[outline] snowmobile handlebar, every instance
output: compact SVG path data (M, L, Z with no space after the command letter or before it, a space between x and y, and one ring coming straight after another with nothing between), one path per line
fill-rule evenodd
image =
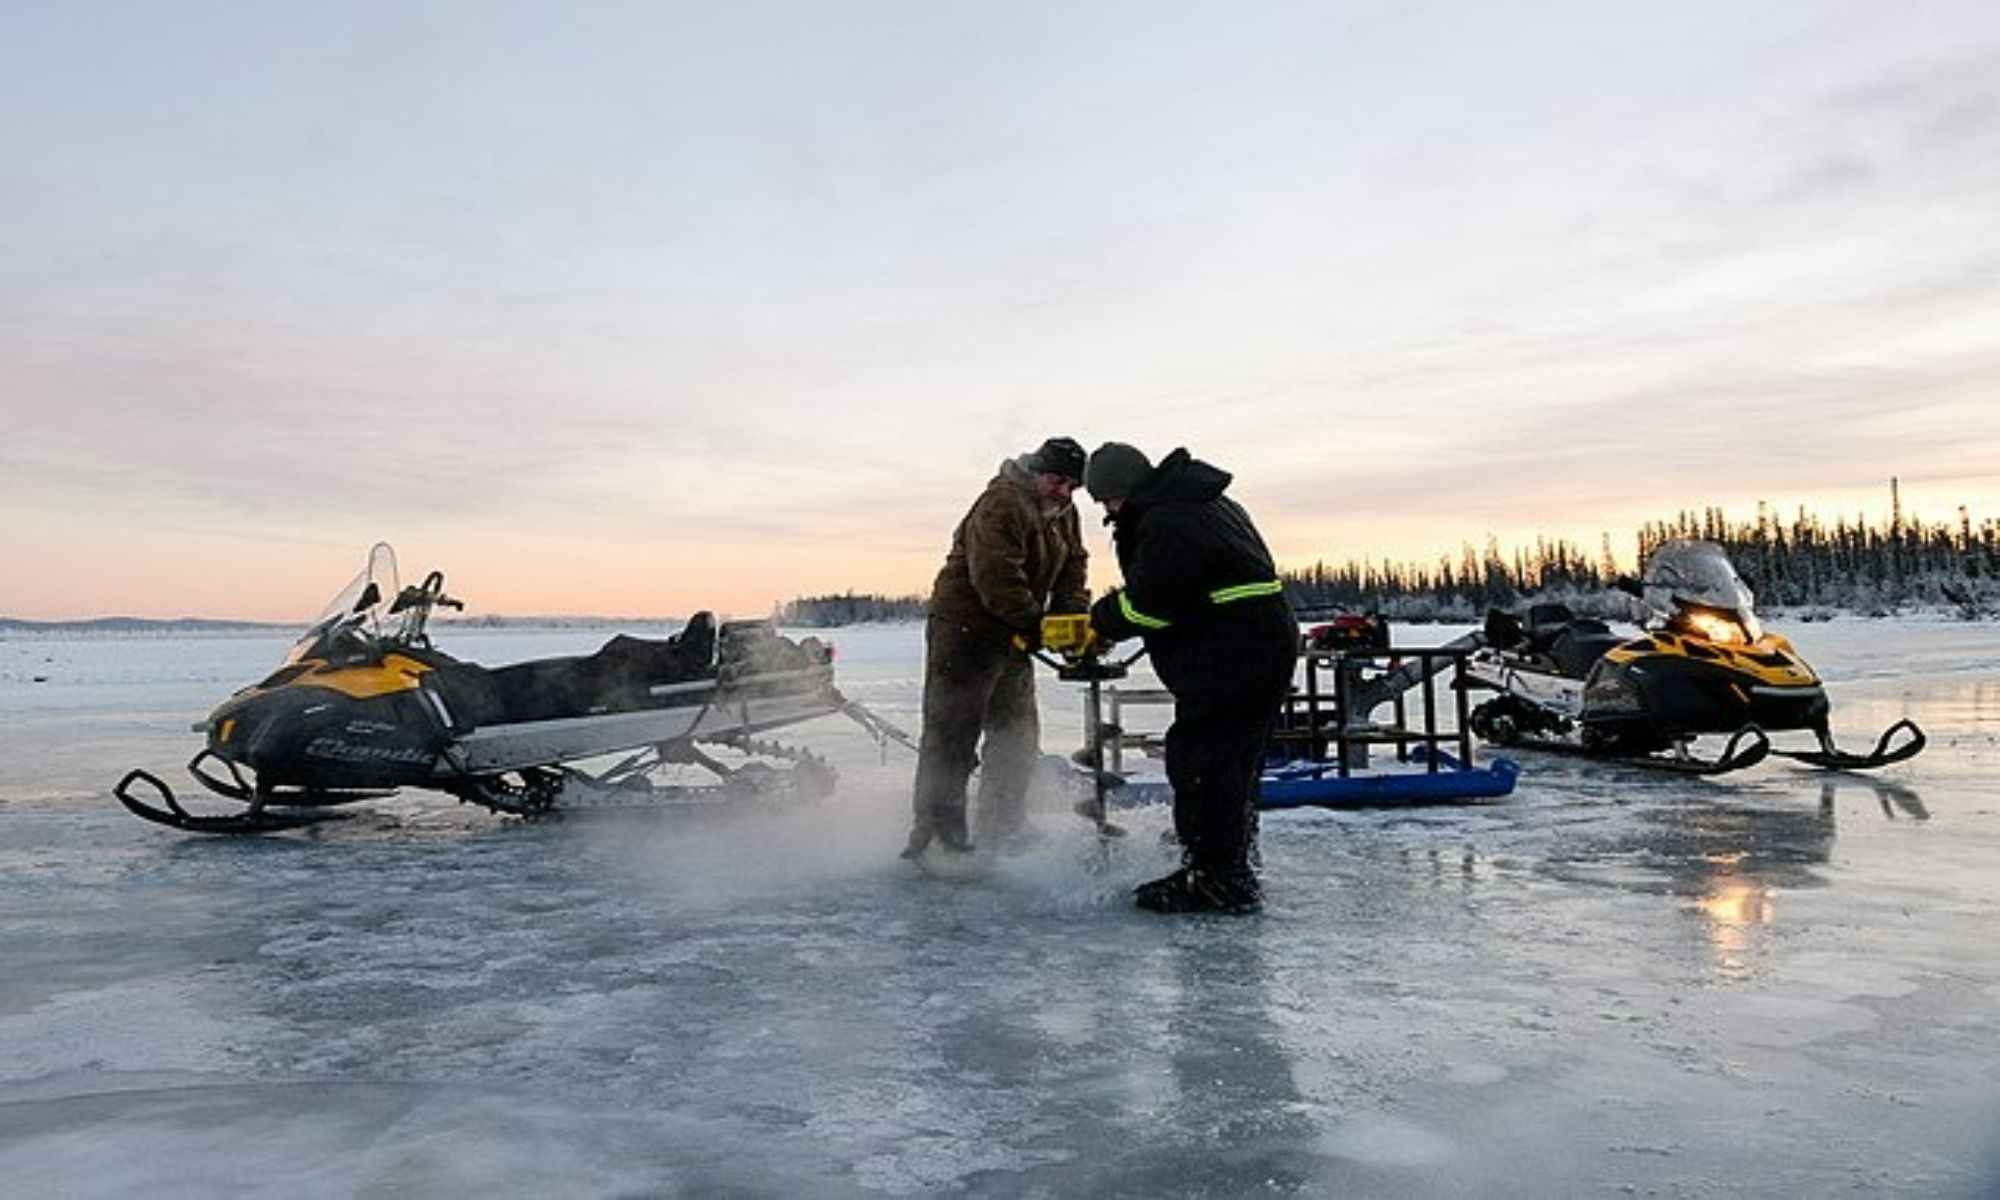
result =
M421 584L405 586L400 590L389 611L394 614L413 608L446 608L462 610L464 606L463 602L444 593L444 578L441 571L434 570L427 574Z

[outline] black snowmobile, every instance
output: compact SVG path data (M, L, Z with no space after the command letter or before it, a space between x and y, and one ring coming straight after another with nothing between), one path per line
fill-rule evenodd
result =
M684 794L690 789L655 789L648 776L666 763L700 764L719 775L723 789L778 782L813 791L832 787L833 768L810 754L754 739L751 735L829 714L845 712L880 737L900 733L845 699L833 685L832 650L812 637L792 642L765 621L722 622L701 611L665 641L615 636L595 653L487 668L434 649L425 624L436 608L461 608L435 570L414 586L400 587L392 548L378 543L365 568L307 629L277 671L224 700L194 730L207 738L187 769L206 788L249 807L227 815L198 815L185 810L166 783L145 770L131 770L113 790L122 805L142 818L189 832L252 833L296 827L327 818L328 807L390 795L403 786L434 789L501 813L531 816L552 811L570 783L587 783L597 795ZM758 757L734 769L707 755L701 744L728 745ZM576 761L623 753L628 757L595 774L575 765ZM157 793L164 809L133 794L142 783Z
M1890 726L1866 755L1843 752L1834 744L1829 725L1830 706L1820 678L1784 637L1763 630L1754 613L1753 597L1719 546L1706 541L1672 541L1653 552L1641 583L1626 586L1646 609L1640 637L1622 637L1600 620L1575 617L1562 605L1535 605L1519 616L1498 610L1489 613L1479 650L1468 663L1475 685L1499 692L1472 710L1472 727L1481 738L1498 744L1631 760L1691 773L1714 774L1748 767L1773 754L1824 769L1865 770L1907 760L1923 750L1926 736L1907 718ZM1817 749L1789 750L1772 747L1769 732L1812 730ZM1702 759L1690 750L1694 739L1708 733L1728 736L1718 758Z

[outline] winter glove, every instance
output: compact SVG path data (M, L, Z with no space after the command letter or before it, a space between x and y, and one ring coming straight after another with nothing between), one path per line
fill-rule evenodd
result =
M1121 591L1115 588L1109 591L1092 606L1090 613L1090 626L1107 647L1118 639L1124 624L1119 602Z

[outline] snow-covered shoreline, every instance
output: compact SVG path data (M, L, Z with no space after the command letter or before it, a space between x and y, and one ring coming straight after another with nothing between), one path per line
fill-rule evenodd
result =
M0 643L109 640L226 639L291 637L304 630L304 624L227 622L192 619L113 625L94 621L56 622L0 621ZM431 623L434 634L442 638L484 634L590 631L672 634L686 624L682 618L532 617L487 617ZM1851 623L1980 626L2000 624L2000 614L1971 618L1954 611L1932 607L1906 609L1883 613L1865 613L1809 607L1770 610L1760 614L1767 626L1847 624ZM835 626L798 626L799 631L824 634L848 630L900 627L922 623L914 620L891 620ZM1460 626L1474 623L1460 618L1413 619L1391 617L1392 627ZM1301 622L1309 626L1317 621L1308 617Z

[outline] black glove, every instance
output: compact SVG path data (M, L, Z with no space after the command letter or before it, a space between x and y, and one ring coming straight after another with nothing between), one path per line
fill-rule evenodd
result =
M1107 645L1116 640L1115 630L1123 626L1119 603L1120 589L1113 588L1091 606L1090 615L1092 628Z

